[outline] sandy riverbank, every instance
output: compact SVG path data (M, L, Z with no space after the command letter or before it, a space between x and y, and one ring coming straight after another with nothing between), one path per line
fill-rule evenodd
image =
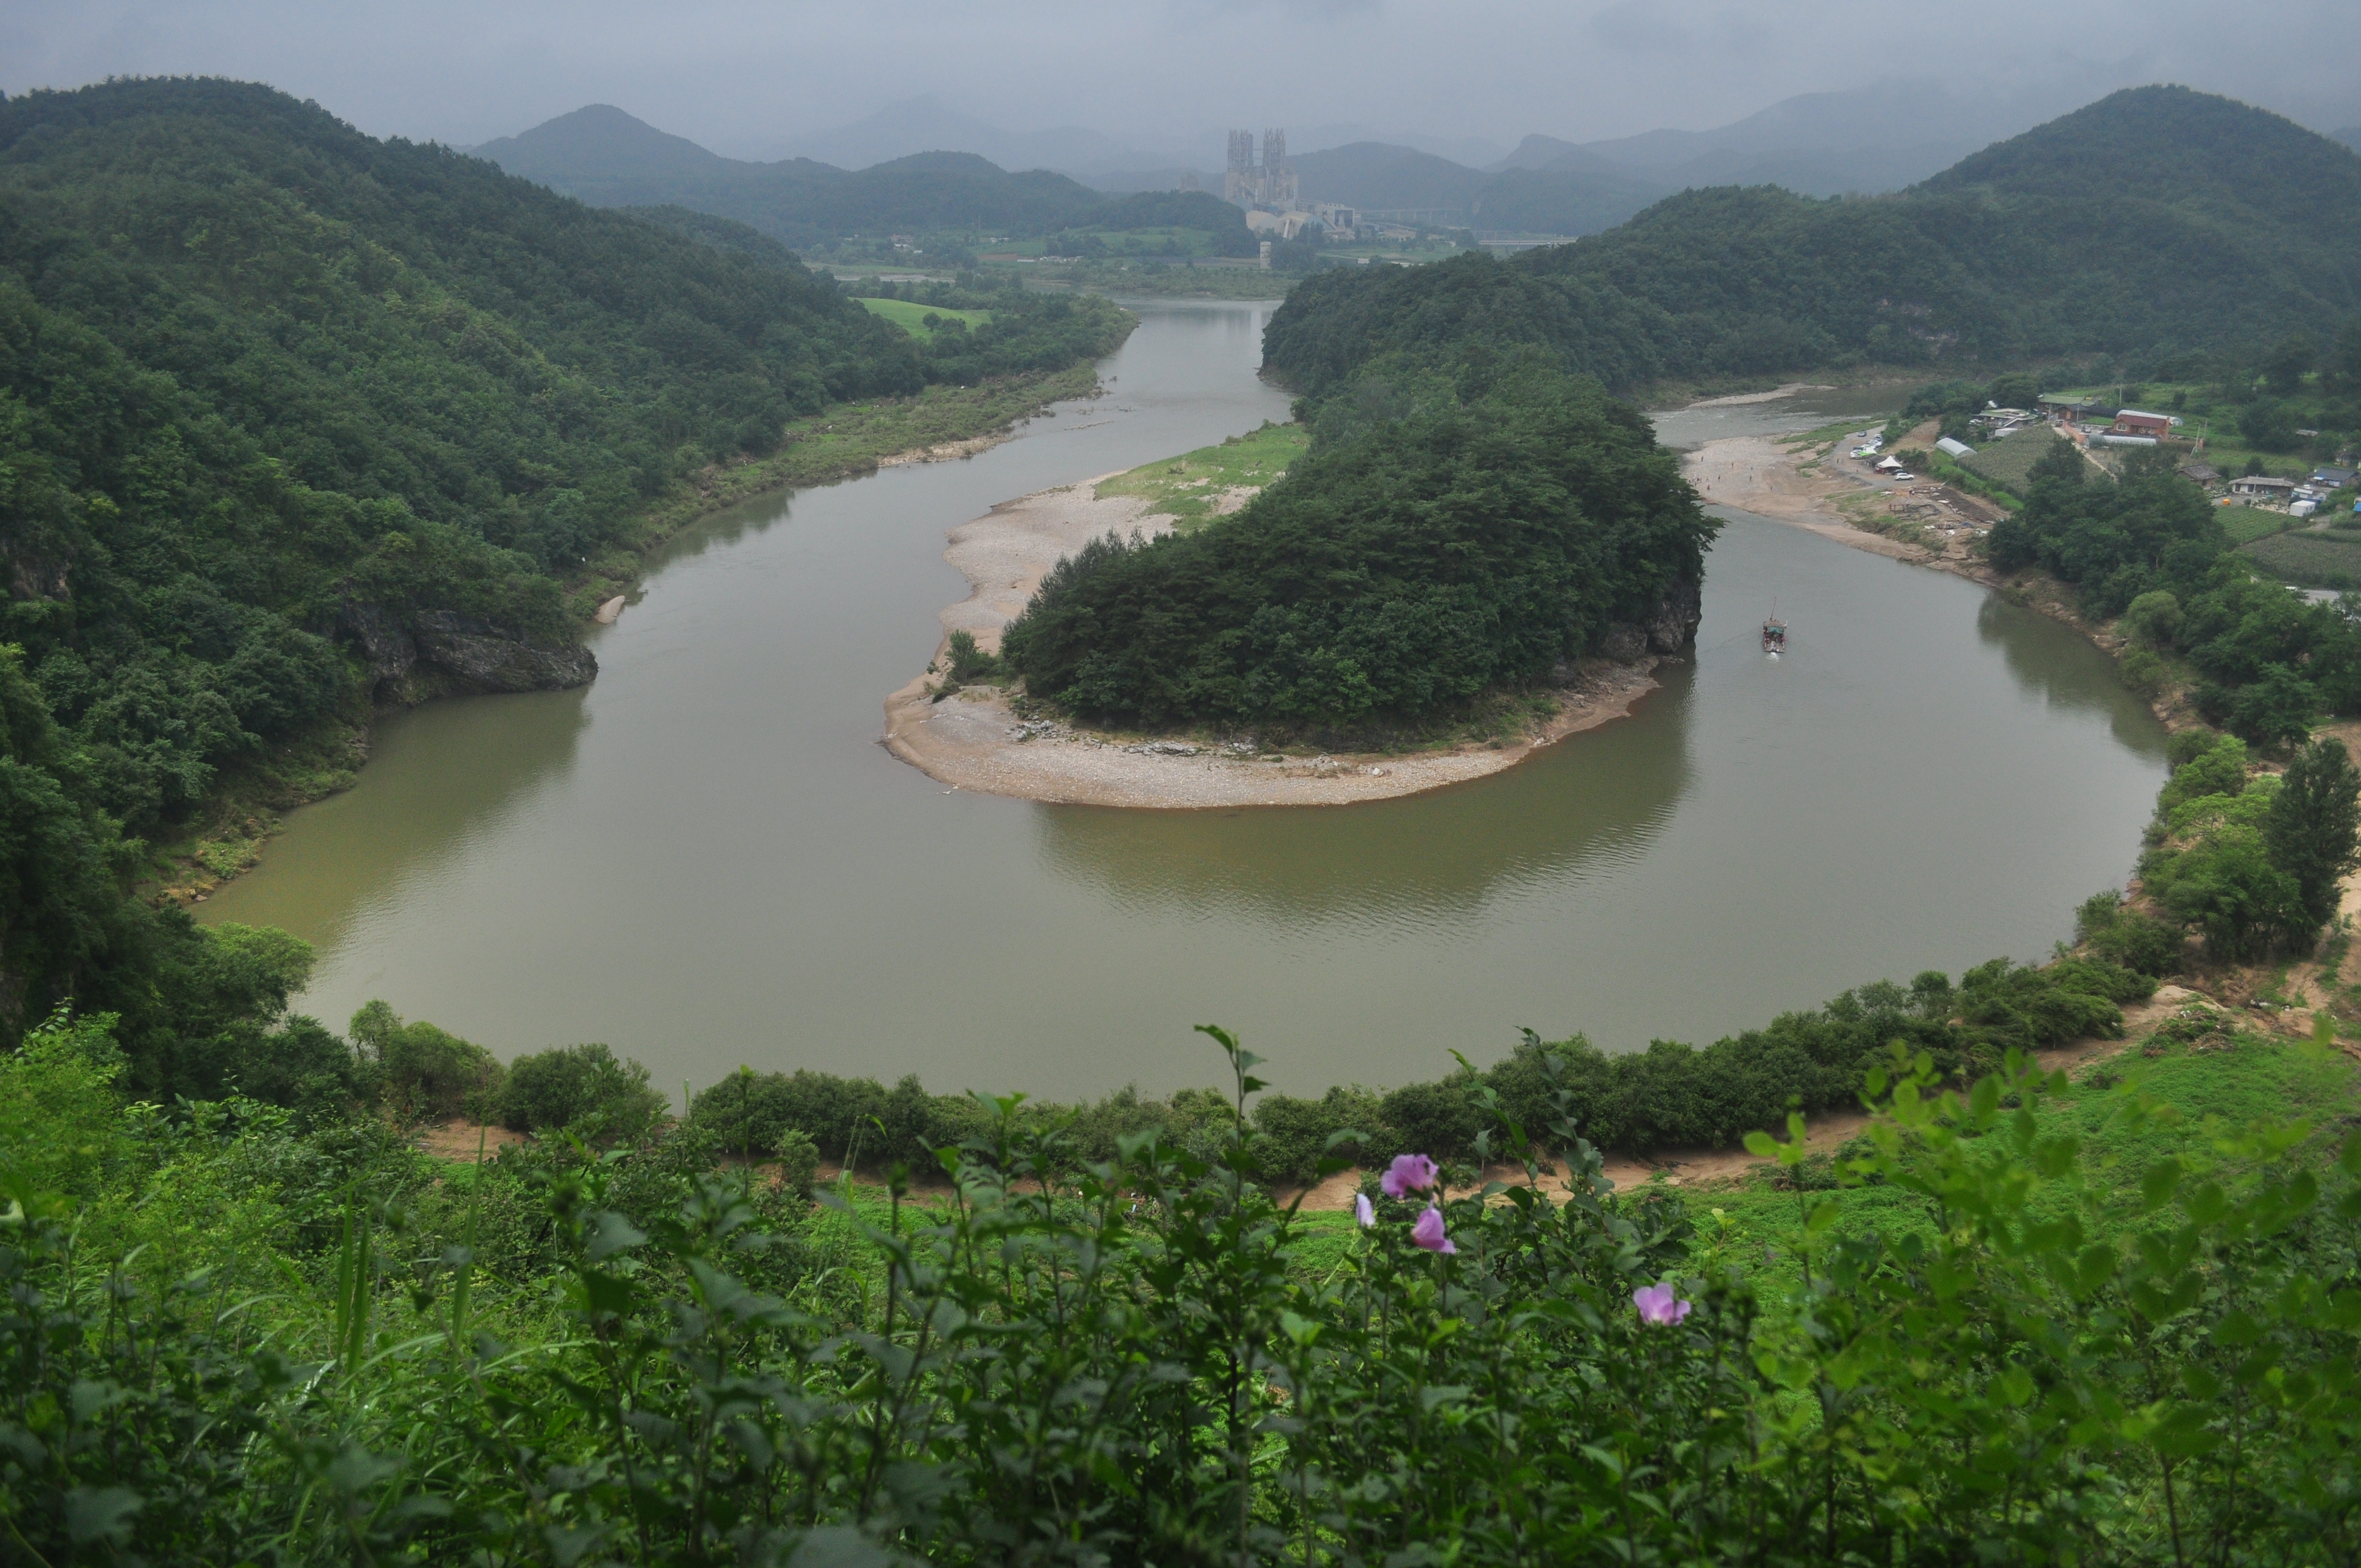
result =
M1022 721L994 692L976 687L937 703L923 674L886 698L884 743L895 754L953 788L1050 802L1153 808L1334 805L1414 794L1499 773L1565 736L1624 717L1654 686L1652 660L1631 664L1600 663L1564 693L1561 713L1531 739L1497 748L1471 743L1448 751L1383 755L1301 755L1269 761L1250 746L1207 747L1174 741L1129 742L1059 725ZM944 631L966 630L990 652L1055 562L1107 532L1153 536L1170 530L1171 519L1146 514L1144 501L1132 498L1095 499L1095 478L1014 499L952 531L945 556L971 583L970 597L941 612Z

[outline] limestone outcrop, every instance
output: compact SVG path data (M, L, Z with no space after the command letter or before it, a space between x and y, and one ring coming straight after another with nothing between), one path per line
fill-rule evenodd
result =
M1676 582L1650 614L1641 620L1618 623L1611 627L1597 651L1606 658L1628 663L1651 654L1670 655L1692 641L1702 618L1701 584L1691 579Z
M367 661L372 697L382 702L411 702L444 693L509 693L570 688L587 684L597 675L597 660L587 647L542 645L499 623L453 611L428 609L404 616L379 605L347 605L339 621L339 632Z

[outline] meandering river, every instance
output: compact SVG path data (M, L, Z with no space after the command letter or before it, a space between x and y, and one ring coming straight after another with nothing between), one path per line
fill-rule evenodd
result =
M1189 1025L1218 1021L1242 1032L1282 1088L1399 1083L1504 1053L1521 1025L1634 1049L1654 1037L1709 1040L1870 980L2048 952L2082 896L2125 877L2162 768L2163 730L2082 638L1966 583L1733 513L1711 555L1697 652L1627 719L1572 739L1505 774L1418 798L1310 810L1155 813L1044 806L946 791L881 748L881 700L928 658L940 609L966 592L940 556L945 531L1006 499L1199 446L1287 414L1287 397L1256 378L1267 305L1142 302L1142 326L1105 367L1108 390L968 461L904 467L717 516L678 543L616 626L594 634L602 674L587 691L442 702L385 721L355 789L292 814L258 867L201 907L205 919L280 925L317 944L320 966L300 1006L336 1026L373 996L507 1054L596 1039L647 1062L661 1084L702 1086L736 1067L813 1068L1054 1098L1214 1081L1219 1061ZM1810 425L1825 415L1789 402L1668 416L1659 427L1675 443ZM1763 660L1754 629L1773 602L1793 629L1786 660Z

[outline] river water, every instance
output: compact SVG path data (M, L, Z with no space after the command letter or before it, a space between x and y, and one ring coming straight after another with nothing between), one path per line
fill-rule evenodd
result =
M2125 877L2162 768L2162 729L2080 636L1965 583L1734 512L1711 554L1698 648L1630 718L1571 739L1502 775L1420 797L1342 807L1176 813L1045 806L947 791L882 749L882 699L924 664L963 580L939 559L946 531L1005 499L1202 445L1286 414L1287 399L1255 378L1267 305L1156 302L1105 370L1109 388L972 460L899 468L718 516L678 543L616 626L595 634L601 675L587 691L441 702L384 722L356 788L292 814L258 868L202 906L204 918L283 926L317 945L321 962L301 1006L336 1026L373 996L506 1054L593 1039L647 1062L661 1084L703 1086L740 1065L923 1077L935 1091L1019 1089L1054 1098L1214 1081L1219 1060L1189 1025L1217 1021L1243 1033L1282 1088L1399 1083L1504 1053L1521 1025L1633 1049L1656 1037L1707 1041L1870 980L2048 952L2081 897ZM1659 429L1676 443L1816 424L1828 410L1789 402L1668 415ZM1764 661L1755 628L1773 602L1793 629L1787 659Z

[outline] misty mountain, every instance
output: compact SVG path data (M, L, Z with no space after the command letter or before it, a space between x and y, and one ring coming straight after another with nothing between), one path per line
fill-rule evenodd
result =
M1012 132L957 112L929 94L895 104L850 125L789 138L780 149L783 154L855 170L927 151L953 150L977 155L1006 170L1050 169L1074 175L1173 163L1173 149L1142 152L1100 132L1074 126L1035 132Z
M805 247L841 236L978 230L999 235L1039 236L1074 228L1199 227L1213 235L1219 253L1251 255L1254 247L1238 210L1207 194L1173 192L1114 197L1045 169L1011 172L973 153L936 150L910 154L852 170L802 158L766 163L726 159L607 105L592 105L474 150L506 170L598 206L677 207L737 221L789 246Z
M1501 346L1535 345L1617 389L1707 374L1763 376L1871 363L1949 370L2094 354L2149 364L2179 353L2269 343L2294 330L2328 336L2361 306L2361 165L2345 148L2267 111L2180 87L2126 90L1985 149L1892 198L1872 202L1815 199L1765 187L1683 192L1586 244L1536 249L1505 262L1477 255L1411 269L1336 269L1310 278L1273 319L1266 343L1270 365L1312 396L1373 357L1469 333Z
M1775 184L1808 196L1896 191L1932 176L1980 148L2073 106L2071 96L2052 93L2037 99L1958 98L1942 83L1895 81L1853 91L1801 94L1726 126L1702 131L1660 130L1581 145L1545 136L1529 136L1495 171L1619 169L1653 181L1667 190L1719 185Z
M1305 199L1342 203L1370 211L1433 214L1438 221L1488 229L1575 236L1596 233L1622 222L1667 193L1669 188L1606 165L1489 173L1406 147L1367 142L1292 157Z
M2361 126L2353 126L2333 133L2332 138L2352 148L2357 152L2361 152Z

